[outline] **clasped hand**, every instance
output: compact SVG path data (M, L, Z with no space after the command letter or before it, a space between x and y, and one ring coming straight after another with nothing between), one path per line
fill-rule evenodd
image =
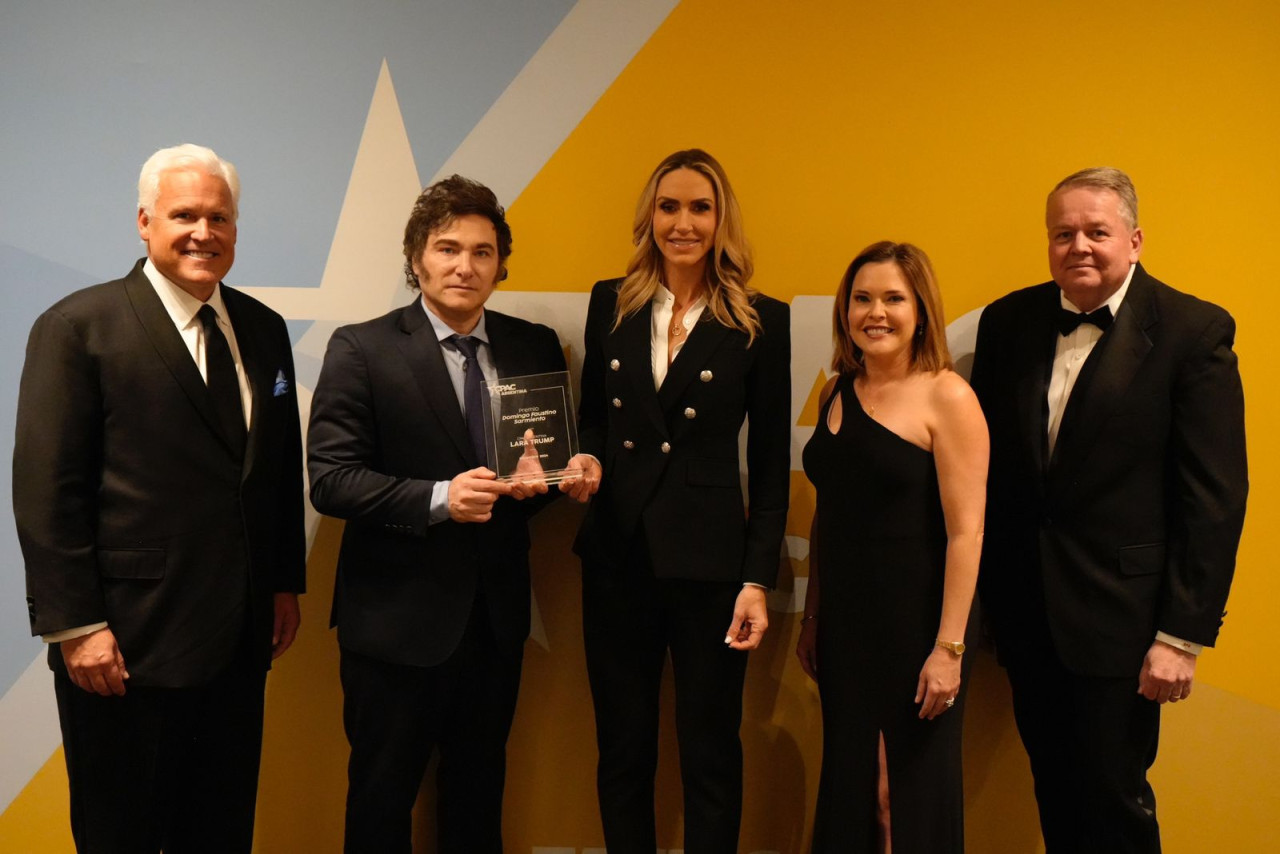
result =
M768 615L765 589L749 584L743 586L737 597L732 618L724 640L726 645L733 649L744 651L758 648L768 627Z
M1158 640L1153 642L1145 658L1140 672L1138 693L1148 699L1162 704L1187 699L1191 693L1197 659L1194 655Z
M940 647L936 647L926 659L919 676L917 690L914 701L921 706L918 717L930 720L952 707L947 701L953 701L958 694L961 682L961 661L960 657Z
M539 454L534 443L534 433L531 428L524 433L524 450L511 474L511 480L500 480L495 472L483 465L457 475L450 481L448 493L448 507L451 519L464 523L479 523L491 520L493 507L499 497L508 496L520 500L548 491Z
M596 458L588 454L578 454L570 459L565 470L565 479L560 482L559 487L561 491L580 503L586 502L598 490L602 476L602 469Z
M122 696L126 693L125 682L129 677L122 654L111 628L103 628L85 635L59 642L68 676L73 683L83 690L105 696L115 695Z

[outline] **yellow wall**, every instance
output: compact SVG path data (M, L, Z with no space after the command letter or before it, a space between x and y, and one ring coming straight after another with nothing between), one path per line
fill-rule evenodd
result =
M951 320L1014 288L1045 279L1043 196L1058 178L1082 166L1109 164L1127 169L1137 182L1147 240L1143 259L1154 276L1229 308L1239 323L1238 346L1246 389L1253 492L1221 649L1205 653L1193 700L1165 709L1161 756L1153 775L1169 854L1268 851L1280 806L1280 685L1270 659L1280 581L1267 567L1276 550L1277 455L1268 439L1280 430L1280 405L1266 348L1280 305L1271 269L1280 181L1280 7L1271 2L1110 2L863 3L759 0L684 0L510 209L516 243L507 290L579 291L624 269L634 200L651 166L672 149L698 145L723 161L741 198L758 263L755 285L780 299L831 294L844 267L860 247L883 237L917 242L933 256ZM534 591L547 636L547 647L530 643L512 744L505 826L508 850L603 845L594 803L594 733L580 645L579 573L567 547L581 510L562 502L535 522ZM341 833L345 766L334 636L325 629L339 526L326 522L316 538L302 636L271 677L258 835L260 852L336 852ZM794 663L795 617L777 612L764 648L751 658L744 728L748 779L742 850L804 851L817 780L819 723L816 693ZM967 828L972 852L1035 852L1039 848L1026 764L1012 728L1003 674L981 653L974 668L966 726ZM69 851L59 754L0 819L0 851ZM679 787L668 713L658 799L662 846L679 847ZM797 472L789 534L804 537L812 510L812 490ZM806 389L818 379L817 365L797 365L796 385ZM581 330L567 327L561 337L578 350ZM429 851L429 827L422 820L418 850Z
M618 274L626 261L633 202L650 168L671 149L696 145L709 149L726 165L743 205L758 264L755 285L775 296L830 295L847 261L868 242L885 237L916 242L932 254L952 319L1018 287L1047 279L1042 201L1057 179L1085 165L1125 167L1138 185L1147 240L1143 261L1155 276L1227 307L1235 316L1247 398L1253 492L1221 649L1205 654L1194 700L1165 710L1161 757L1153 773L1168 852L1265 850L1280 802L1274 785L1280 760L1280 688L1267 652L1280 582L1266 568L1273 552L1277 454L1264 439L1280 427L1264 344L1280 307L1271 269L1280 175L1280 12L1273 3L1114 2L1103 6L1057 3L848 3L685 0L514 205L513 285L534 290L586 289L596 279ZM790 655L796 626L777 618L767 646L752 662L745 733L749 779L743 847L800 851L796 807L812 808L816 778L817 702ZM1026 764L1012 727L1003 673L984 657L975 669L965 737L969 851L1034 851L1039 844ZM803 537L812 508L806 485L797 485L790 532ZM813 383L812 367L796 365L796 385ZM517 747L539 734L517 731Z

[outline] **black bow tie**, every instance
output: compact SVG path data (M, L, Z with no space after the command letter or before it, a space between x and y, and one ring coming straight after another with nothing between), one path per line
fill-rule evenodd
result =
M1092 324L1102 331L1106 331L1112 323L1113 317L1109 306L1104 306L1090 313L1081 313L1072 311L1061 307L1058 317L1058 328L1061 335L1065 336L1071 333L1081 324Z

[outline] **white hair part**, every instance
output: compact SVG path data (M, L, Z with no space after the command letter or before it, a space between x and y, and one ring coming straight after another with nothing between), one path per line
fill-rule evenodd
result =
M151 215L159 193L160 176L165 172L186 169L205 172L226 182L230 190L232 198L232 217L238 219L238 205L240 193L240 184L237 171L233 164L221 158L210 148L189 143L158 150L142 165L138 183L138 209Z

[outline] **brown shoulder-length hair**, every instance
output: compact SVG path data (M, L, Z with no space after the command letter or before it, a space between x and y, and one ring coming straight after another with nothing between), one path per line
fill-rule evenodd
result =
M837 292L833 312L833 347L832 370L842 373L858 373L864 368L861 350L854 344L848 320L854 280L859 270L866 264L892 262L896 265L911 288L916 300L917 326L913 336L911 362L913 370L931 372L954 368L946 340L942 299L930 261L924 251L911 244L880 241L867 247L851 262L842 279Z
M747 287L754 270L750 249L744 234L741 212L735 195L722 166L707 152L696 148L675 152L664 159L652 172L638 200L633 223L633 242L636 247L619 290L613 328L653 299L662 280L663 257L654 239L652 225L658 184L665 175L679 169L689 169L708 177L715 194L717 223L705 275L707 311L720 324L747 333L750 344L761 329L759 317L752 303L756 292Z

